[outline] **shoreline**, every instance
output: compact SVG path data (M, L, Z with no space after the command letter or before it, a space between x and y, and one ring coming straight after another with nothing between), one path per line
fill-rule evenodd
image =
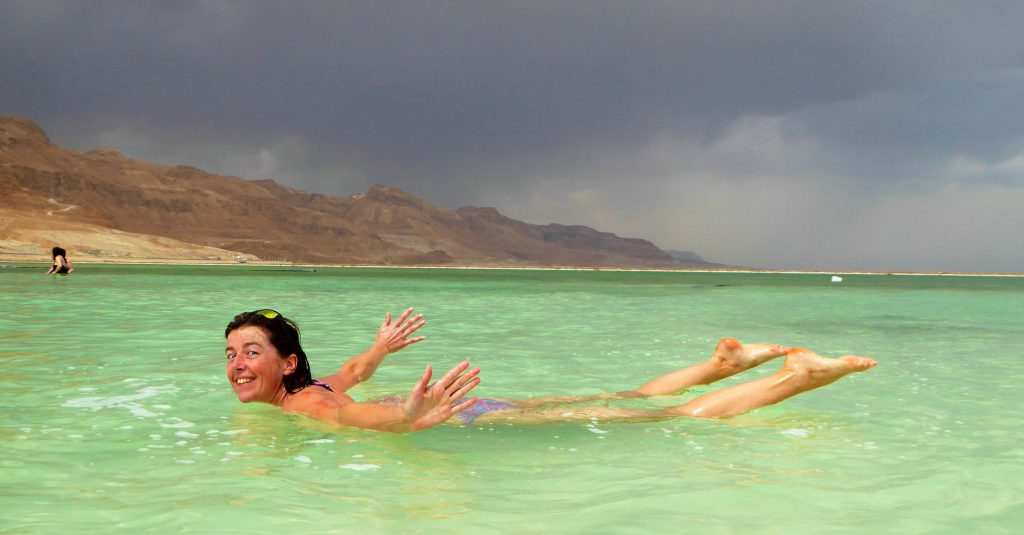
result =
M695 267L663 268L563 266L468 265L399 265L377 264L317 264L280 261L253 261L241 262L225 260L204 259L156 258L99 258L87 257L81 260L73 260L76 264L87 265L169 265L192 266L235 266L317 268L419 269L488 270L557 271L654 272L768 274L851 275L892 276L997 277L1024 277L1024 273L955 272L875 271L807 270L789 270L738 268L705 268ZM11 264L34 264L45 268L50 262L30 259L6 259L0 253L0 266Z

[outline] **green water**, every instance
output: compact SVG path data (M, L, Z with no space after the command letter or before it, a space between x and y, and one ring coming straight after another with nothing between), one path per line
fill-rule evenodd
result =
M295 271L289 268L100 266L82 264L71 277L45 276L42 269L0 269L0 533L184 532L215 533L367 532L712 533L851 533L1018 532L1024 524L1024 353L1024 278L850 276L835 284L825 275L642 273L468 270L339 269ZM269 406L238 404L223 374L223 327L236 312L271 306L298 320L315 375L327 373L368 346L385 312L409 306L427 315L426 341L391 356L371 382L350 392L358 399L406 392L428 362L441 369L467 358L484 370L479 396L512 397L594 393L632 388L662 373L703 360L721 336L809 347L830 356L852 353L875 357L881 366L768 408L723 421L677 420L652 423L448 426L406 436L356 430L330 431ZM674 405L704 391L769 374L779 363L773 362L728 380L669 399L630 402L630 406Z

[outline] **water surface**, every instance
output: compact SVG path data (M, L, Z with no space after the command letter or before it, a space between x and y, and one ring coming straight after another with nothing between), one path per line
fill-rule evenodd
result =
M42 270L0 269L0 383L4 388L0 441L0 531L22 533L90 533L125 531L226 533L332 531L481 533L531 530L542 533L737 532L1016 532L1024 523L1024 457L1022 411L1024 278L849 275L833 284L827 275L555 271L129 266L82 265L70 276L45 276ZM860 354L875 357L881 366L780 404L725 421L675 420L652 423L450 426L408 435L329 429L267 406L238 404L223 374L223 327L238 312L270 306L299 321L314 373L325 374L369 345L384 313L409 306L427 315L426 341L391 356L372 381L351 391L358 400L407 391L428 362L440 370L467 358L485 371L477 395L503 397L598 393L633 388L660 374L704 359L721 336L809 347L825 355ZM715 385L695 389L679 397L629 403L631 407L677 404L709 390L773 372L775 361Z

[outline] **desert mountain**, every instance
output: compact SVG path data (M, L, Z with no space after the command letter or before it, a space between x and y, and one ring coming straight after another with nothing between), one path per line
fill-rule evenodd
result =
M132 159L112 149L97 149L81 153L55 146L38 126L27 119L0 117L0 245L27 244L44 249L55 244L79 245L78 252L86 252L96 236L116 237L126 244L118 255L130 257L165 254L172 249L187 257L228 259L240 255L247 258L314 263L549 266L681 267L679 262L646 240L623 238L582 226L528 224L504 216L492 208L463 207L455 211L443 209L393 187L375 186L351 198L302 192L268 180L249 181L237 177L216 175L186 166L166 166ZM91 248L102 256L101 246Z

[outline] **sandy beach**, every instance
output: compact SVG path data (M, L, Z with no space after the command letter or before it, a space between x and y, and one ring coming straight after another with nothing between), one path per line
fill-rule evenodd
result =
M442 265L438 264L406 265L366 264L342 263L318 264L295 262L264 260L240 253L206 258L191 256L185 251L178 255L156 256L143 256L129 255L105 256L90 252L77 253L72 250L68 255L77 266L113 264L167 265L222 266L238 266L242 265L266 267L337 268L425 269L480 270L529 270L574 271L641 272L737 273L818 274L825 276L836 275L911 276L990 277L1024 277L1024 273L950 272L912 272L904 271L878 272L855 270L784 270L737 268L703 269L682 267L673 269L659 268L628 268L606 267L505 265ZM6 242L0 241L0 264L32 264L44 269L51 262L45 252L32 252L25 250L13 250ZM241 257L245 261L239 261L236 257Z

